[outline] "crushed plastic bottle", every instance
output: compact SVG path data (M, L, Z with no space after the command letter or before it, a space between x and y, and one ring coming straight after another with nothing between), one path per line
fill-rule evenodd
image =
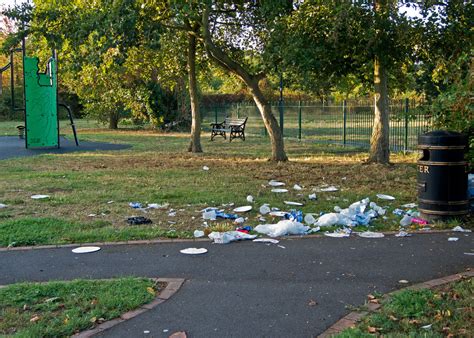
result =
M412 219L412 217L408 215L404 215L400 222L400 225L404 227L411 225L413 217Z
M259 208L259 210L260 214L265 215L271 212L271 211L270 207L266 204L265 204L263 205Z

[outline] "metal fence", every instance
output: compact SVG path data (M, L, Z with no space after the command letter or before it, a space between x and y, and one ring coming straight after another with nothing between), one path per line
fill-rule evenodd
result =
M368 102L354 101L345 101L328 104L316 102L286 102L282 105L277 103L272 103L272 112L280 123L284 137L308 141L351 145L363 148L369 148L374 116L374 105ZM422 109L422 104L408 99L390 102L390 147L392 151L411 151L416 149L418 135L431 129L432 117ZM248 117L246 133L252 135L267 135L259 112L255 104L251 102L241 102L241 103L200 107L203 119L203 127L204 131L210 131L210 123L221 122L227 117Z

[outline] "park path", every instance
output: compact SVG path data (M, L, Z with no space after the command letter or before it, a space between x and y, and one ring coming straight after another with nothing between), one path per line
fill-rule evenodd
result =
M397 238L392 235L381 239L366 239L355 237L347 239L321 238L285 239L280 242L281 246L247 242L218 245L206 242L105 246L97 253L82 255L73 254L69 248L0 252L0 285L23 281L69 280L75 278L104 278L133 275L138 276L186 278L185 284L172 298L154 309L104 332L104 336L117 337L168 337L172 332L184 330L191 337L311 337L322 332L341 317L349 312L348 305L358 306L363 304L367 294L377 291L384 293L403 287L397 282L402 279L415 283L456 273L473 266L474 257L463 253L474 251L473 234L459 234L438 233L434 234L418 234L408 238ZM187 256L179 253L180 249L193 246L209 248L209 253L199 256ZM460 237L457 242L449 242L448 237Z

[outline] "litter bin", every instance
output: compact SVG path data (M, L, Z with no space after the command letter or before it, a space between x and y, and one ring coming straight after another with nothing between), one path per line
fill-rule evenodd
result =
M417 164L418 196L419 210L422 217L429 220L438 219L445 219L462 216L468 214L469 210L469 201L467 195L467 184L468 166L465 160L465 153L467 149L467 136L456 132L438 130L426 133L418 137L418 147L423 153Z
M25 129L25 127L20 125L16 127L18 131L19 137L20 139L24 139Z

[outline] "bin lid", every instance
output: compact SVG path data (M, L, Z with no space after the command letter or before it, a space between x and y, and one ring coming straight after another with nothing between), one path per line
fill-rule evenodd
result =
M441 130L435 130L437 131L432 131L418 136L418 145L428 145L449 146L467 146L467 136L463 134L457 132Z

